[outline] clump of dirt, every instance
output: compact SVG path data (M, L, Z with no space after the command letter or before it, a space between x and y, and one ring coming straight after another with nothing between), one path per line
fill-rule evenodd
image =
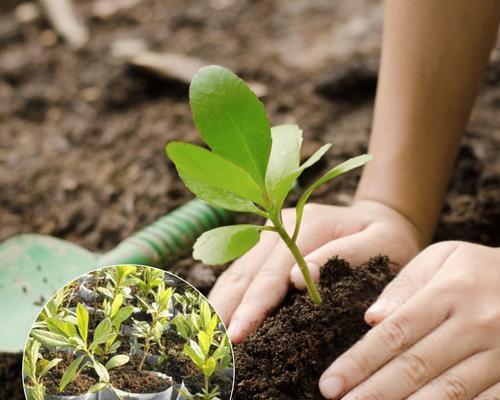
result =
M351 268L348 263L338 258L333 258L322 268L319 289L324 302L319 306L313 303L306 293L291 292L279 309L272 314L256 332L235 348L235 354L237 373L234 400L266 399L281 400L322 398L318 389L318 381L320 376L331 363L365 334L370 327L363 320L365 311L392 278L387 257L378 256L358 268Z

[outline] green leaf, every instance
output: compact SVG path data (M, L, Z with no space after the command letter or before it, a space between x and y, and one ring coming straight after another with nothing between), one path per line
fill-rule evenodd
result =
M39 330L32 330L31 336L38 341L43 345L48 348L61 347L67 347L69 344L68 340L62 335L47 331Z
M108 370L118 367L119 367L128 363L130 359L130 357L122 354L123 355L116 355L113 357L106 363L105 368Z
M40 369L39 376L41 378L45 376L50 370L58 365L62 360L61 358L55 358L50 361L46 360L40 360L39 365Z
M76 375L79 367L85 356L80 356L71 363L66 370L62 378L61 379L59 386L59 392L63 392L67 385L72 382Z
M179 174L186 187L198 197L211 205L233 211L242 212L248 212L260 215L262 215L262 211L258 208L250 201L226 190L222 189L216 187L198 180L187 173L180 173Z
M185 344L184 347L184 353L197 365L199 369L203 369L204 360L204 356L200 348L197 343L192 340L191 340L189 344Z
M132 314L134 310L134 306L128 306L121 308L112 319L112 323L116 330L117 329L118 329L124 321L126 321Z
M269 123L263 105L256 96L249 88L246 83L229 70L219 66L210 66L201 69L193 79L190 88L190 103L196 125L203 139L214 152L246 170L260 186L264 187L266 169L271 149L271 137Z
M266 187L270 192L279 181L297 171L300 163L300 150L302 142L302 130L296 125L286 124L284 125L276 126L271 129L272 139L272 149L266 173Z
M211 357L206 360L202 369L203 373L205 376L206 377L210 377L215 372L216 366L216 360L213 358Z
M188 177L222 190L231 192L238 196L252 201L262 205L264 204L263 194L261 189L248 173L237 165L202 147L187 143L177 142L172 142L167 145L166 152L175 165L181 177Z
M296 206L296 224L294 233L292 239L294 240L297 238L303 214L304 207L311 194L321 185L345 173L362 166L374 158L372 155L366 154L364 155L358 156L348 160L340 164L329 171L311 185L301 196Z
M89 388L88 391L90 393L96 393L101 391L106 388L109 384L104 382L98 382Z
M202 331L201 330L198 334L198 343L202 352L206 359L206 357L208 357L210 349L211 344L211 340L209 336L206 332Z
M297 125L282 125L272 128L273 146L266 176L266 187L274 205L277 209L281 208L284 201L294 184L303 171L318 161L332 145L326 144L319 149L303 164L299 166L300 160L300 148L302 141L302 132Z
M105 343L109 340L115 336L112 325L111 321L108 317L99 323L95 330L93 339L91 347L95 347L98 345Z
M110 317L113 318L120 308L123 303L123 296L120 292L119 294L117 294L112 303L111 308Z
M78 330L80 334L81 337L85 343L87 342L88 334L89 314L87 308L83 305L79 303L78 302L76 309L76 313Z
M101 382L109 383L110 377L108 371L104 365L99 362L96 361L93 365L95 371L99 377Z
M259 232L263 227L252 225L233 225L216 228L202 234L197 240L194 246L194 250L193 255L194 259L199 260L208 265L220 265L235 259L245 253L258 243L260 237Z
M73 324L69 322L56 317L51 317L46 320L47 327L51 332L62 335L68 338L72 337L77 336L76 328Z

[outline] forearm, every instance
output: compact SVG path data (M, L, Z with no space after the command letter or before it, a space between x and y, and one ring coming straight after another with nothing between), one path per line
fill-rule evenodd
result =
M372 132L369 150L376 158L365 167L355 200L375 200L390 206L408 218L420 233L422 245L426 244L432 236L440 211L459 144L495 39L500 17L500 0L471 1L467 0L386 0L385 13L383 47Z

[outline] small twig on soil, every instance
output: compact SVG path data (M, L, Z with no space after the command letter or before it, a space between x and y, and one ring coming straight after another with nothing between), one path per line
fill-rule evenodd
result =
M89 39L89 33L86 26L78 16L75 10L72 0L39 0L40 3L48 19L56 31L68 44L76 49L79 49L85 46Z

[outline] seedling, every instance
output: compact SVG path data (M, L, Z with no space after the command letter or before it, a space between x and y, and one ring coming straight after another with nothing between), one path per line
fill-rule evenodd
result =
M59 390L61 392L79 375L84 368L89 366L93 368L100 380L88 391L96 392L101 390L106 387L112 387L110 383L109 370L125 364L129 361L129 357L125 355L117 355L110 358L105 365L100 362L96 356L105 353L102 346L112 347L117 335L109 318L103 319L94 330L92 339L90 342L89 333L89 313L85 306L79 303L76 308L76 314L74 318L64 318L52 317L46 320L48 330L36 329L32 330L31 336L49 349L61 347L73 350L75 355L79 355L68 367L60 381Z
M296 206L296 220L293 233L289 234L283 225L282 210L284 202L295 182L304 170L317 162L332 145L324 145L300 166L300 151L302 140L302 131L297 125L287 124L271 128L262 103L243 81L227 69L217 66L202 68L190 85L190 103L196 125L204 141L210 149L188 143L172 142L167 145L167 154L174 163L184 184L198 197L213 205L238 212L249 212L270 220L272 225L261 226L248 224L220 227L204 233L195 243L193 257L209 265L223 264L243 255L257 243L262 231L276 232L290 250L302 273L312 300L318 304L322 301L298 246L297 241L305 205L316 188L338 176L363 165L371 159L371 155L364 155L353 158L333 168L309 186L300 197Z
M43 359L40 354L41 343L33 339L29 339L26 348L25 355L23 362L24 373L29 380L30 384L26 386L28 400L44 400L45 394L45 387L42 382L43 377L53 368L57 366L62 360L61 358L55 358L50 361Z
M208 315L207 324L196 336L197 340L191 340L184 345L184 352L192 361L202 373L204 377L204 384L203 393L198 397L204 400L212 400L216 398L218 394L218 387L210 388L210 379L217 369L222 369L228 366L228 361L232 357L227 335L224 334L219 343L215 335L218 321L218 317L215 313L213 316Z
M143 355L139 365L139 371L143 368L145 361L150 353L152 347L155 343L161 350L162 346L161 341L166 324L167 324L172 316L169 310L170 301L174 293L174 288L165 288L164 282L162 282L153 293L154 299L154 303L150 304L146 301L138 297L138 299L151 317L151 322L143 321L134 321L132 335L143 340L144 341L140 345L143 351Z

